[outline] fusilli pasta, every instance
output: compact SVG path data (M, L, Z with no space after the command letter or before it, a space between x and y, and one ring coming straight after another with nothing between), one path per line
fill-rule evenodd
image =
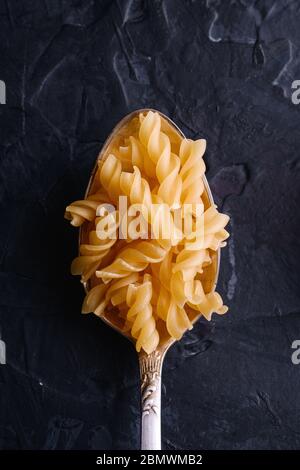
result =
M206 147L206 140L200 139L195 141L181 137L157 112L149 111L133 118L124 131L112 140L99 162L93 185L87 198L73 203L66 208L65 217L82 230L80 255L72 262L71 273L80 275L88 291L82 306L82 313L93 312L100 317L109 318L121 327L124 333L131 336L135 342L137 351L144 350L148 355L157 348L163 336L178 340L200 315L211 321L212 312L223 315L227 310L220 295L214 290L214 285L206 279L213 268L218 250L224 246L229 235L225 228L230 217L218 212L216 206L209 204L203 180L205 169L203 157ZM134 220L133 214L136 209L140 211L143 219ZM129 202L123 214L121 195ZM184 225L187 212L190 216L188 228ZM104 214L107 205L115 209ZM137 234L131 232L127 225L135 228Z

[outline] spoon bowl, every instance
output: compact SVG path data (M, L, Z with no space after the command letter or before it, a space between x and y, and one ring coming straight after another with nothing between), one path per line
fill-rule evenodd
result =
M139 354L139 358L141 377L142 401L142 417L141 446L143 450L161 449L160 410L161 371L164 358L167 351L176 340L169 335L164 321L158 321L157 328L159 332L160 340L156 350L148 355L142 350ZM155 110L149 108L140 109L129 114L120 121L115 127L105 142L99 154L89 180L85 195L86 198L100 189L100 183L97 177L98 162L106 158L117 147L121 145L125 138L132 134L132 126L138 125L140 113L146 113L150 111L158 112L162 122L162 131L167 133L174 148L179 148L181 142L185 137L183 133L173 121L163 114ZM212 262L205 270L205 275L202 282L205 293L215 290L218 277L220 260L220 249L212 254ZM122 319L112 310L107 309L101 319L131 341L136 341L131 337L130 332L124 331ZM205 210L214 205L213 198L206 177L203 176L204 190L202 198ZM90 222L80 226L79 239L79 245L87 243L91 226ZM98 284L99 280L94 274L88 281L83 283L86 292ZM193 325L202 314L188 307L189 317Z

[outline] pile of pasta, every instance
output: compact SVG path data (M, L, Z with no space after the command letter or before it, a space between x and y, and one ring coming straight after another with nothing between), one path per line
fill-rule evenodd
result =
M224 229L230 217L218 212L216 206L205 207L203 200L205 190L203 179L205 168L203 157L207 142L202 139L196 141L180 138L180 144L175 144L170 136L162 130L163 119L158 112L150 111L138 115L133 134L120 139L117 146L99 161L96 176L96 190L84 200L76 201L67 207L65 216L75 227L87 225L87 240L80 245L80 255L72 262L71 271L73 275L80 275L85 285L90 285L82 307L83 314L92 312L101 317L111 310L121 321L123 330L136 340L136 351L144 350L148 355L155 350L160 341L161 331L165 331L172 338L179 340L185 331L192 328L192 318L200 314L210 321L212 313L223 314L227 311L219 294L212 288L207 292L205 285L205 273L217 251L224 246L229 233ZM165 208L154 221L147 216L146 224L150 226L151 238L128 236L124 239L117 236L104 237L100 227L105 227L105 218L109 217L110 227L119 228L121 224L119 202L120 195L128 198L128 216L131 206L138 204L150 210L152 206ZM185 204L202 206L202 237L197 237L194 224L188 237L174 226L174 216ZM108 203L116 208L114 213L101 213L101 207L105 208ZM169 236L161 236L168 220Z

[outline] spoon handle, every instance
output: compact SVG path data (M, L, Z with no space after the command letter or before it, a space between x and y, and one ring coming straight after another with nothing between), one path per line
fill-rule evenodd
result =
M141 450L161 450L161 374L163 361L163 357L160 351L157 350L149 355L145 353L140 353L139 358L141 381L142 410L141 425Z

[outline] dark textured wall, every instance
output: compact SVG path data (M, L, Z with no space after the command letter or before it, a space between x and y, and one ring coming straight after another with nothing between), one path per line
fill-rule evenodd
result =
M222 255L219 289L231 310L226 316L213 318L211 322L202 321L168 352L163 375L163 447L169 449L294 449L300 447L300 367L291 363L292 341L300 338L299 261L299 183L300 107L291 102L291 83L300 77L300 7L297 1L272 1L122 0L116 1L0 0L0 79L6 83L7 105L0 105L0 329L7 348L7 365L0 365L0 447L7 449L123 449L139 447L139 382L136 355L132 345L92 315L80 316L83 292L78 279L70 277L69 265L77 250L77 232L63 218L66 203L82 196L97 154L110 130L128 112L141 107L154 107L169 115L190 138L206 137L208 144L206 159L209 181L220 209L231 215L231 237Z

